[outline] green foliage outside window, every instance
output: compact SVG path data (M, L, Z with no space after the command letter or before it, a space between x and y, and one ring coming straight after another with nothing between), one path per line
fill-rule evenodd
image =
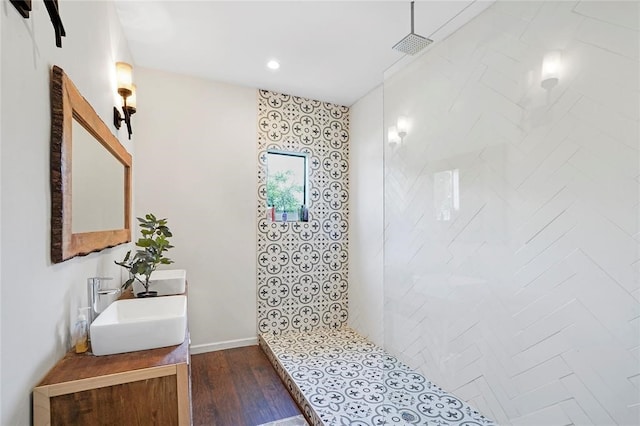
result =
M294 172L290 170L283 172L279 172L269 176L267 183L267 202L268 206L274 206L277 212L297 212L302 202L303 186L296 184L293 178Z

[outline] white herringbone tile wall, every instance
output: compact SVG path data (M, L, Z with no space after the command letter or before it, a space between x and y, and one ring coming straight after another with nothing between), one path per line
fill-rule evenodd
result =
M386 75L384 89L385 129L402 116L409 117L410 129L400 145L385 147L385 347L445 389L466 400L502 425L638 425L640 404L639 165L639 2L584 1L532 2L498 1L474 20L393 75ZM540 85L543 59L550 51L560 51L562 59L558 84L547 90Z

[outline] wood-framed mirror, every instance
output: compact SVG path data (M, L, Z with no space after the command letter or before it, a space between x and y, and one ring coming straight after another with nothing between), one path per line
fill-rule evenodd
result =
M131 241L130 219L132 158L61 68L53 65L51 76L51 143L50 166L51 202L51 257L54 264L77 256L88 254Z

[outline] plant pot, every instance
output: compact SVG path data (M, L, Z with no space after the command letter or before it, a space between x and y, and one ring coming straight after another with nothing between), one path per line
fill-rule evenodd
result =
M147 291L143 292L140 292L136 294L136 297L141 298L151 297L155 297L159 294L158 293L157 291Z

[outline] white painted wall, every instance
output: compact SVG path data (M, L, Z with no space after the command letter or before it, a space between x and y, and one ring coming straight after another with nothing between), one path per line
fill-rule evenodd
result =
M176 262L170 267L186 269L189 286L189 319L193 353L256 343L256 221L255 202L256 180L256 136L257 124L256 89L235 86L192 77L139 68L135 72L138 91L138 112L133 117L133 130L136 136L134 173L136 177L136 211L141 215L151 212L167 219L174 236L171 241L174 246L168 256Z
M640 140L638 126L640 117L639 2L524 2L500 1L384 83L385 127L404 114L413 121L403 145L385 153L385 346L442 387L467 400L500 424L529 425L633 425L640 419L640 274L638 192ZM440 171L459 170L459 209L451 208L449 220L438 214L445 203L437 203ZM541 65L546 52L562 49L562 65L559 84L548 92L540 86Z
M89 276L102 275L121 277L121 270L112 261L125 255L126 247L115 248L55 265L50 264L50 211L49 166L50 124L49 84L50 67L55 64L63 68L106 123L111 123L111 110L117 99L114 77L114 62L120 60L132 60L111 2L60 2L60 10L67 34L62 49L55 48L54 33L43 2L34 0L32 16L27 20L23 19L9 2L2 2L0 9L1 39L1 202L1 351L1 425L30 425L31 390L70 347L69 329L76 317L78 306L88 306L86 280ZM131 145L120 136L126 148Z
M379 345L384 344L383 321L383 157L383 89L380 85L351 106L350 149L350 188L349 207L350 211L349 262L349 325Z

